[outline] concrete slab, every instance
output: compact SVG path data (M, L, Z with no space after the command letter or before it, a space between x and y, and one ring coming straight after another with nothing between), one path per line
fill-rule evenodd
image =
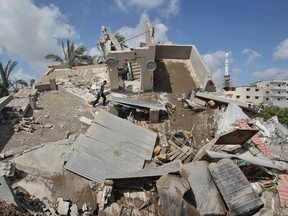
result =
M0 111L11 101L13 100L13 96L11 95L8 96L0 98Z
M59 174L63 172L64 156L68 150L68 145L70 140L65 139L52 143L47 143L42 147L32 151L19 156L19 157L12 159L11 162L15 163L17 168L31 174L40 174L43 176L49 176L55 174Z

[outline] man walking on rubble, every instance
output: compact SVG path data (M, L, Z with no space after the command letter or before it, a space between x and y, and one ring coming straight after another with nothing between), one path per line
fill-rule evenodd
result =
M105 94L104 93L104 86L105 86L107 82L105 79L101 84L97 92L96 100L95 100L89 103L94 107L95 107L98 102L101 96L103 99L103 106L105 106L106 98Z

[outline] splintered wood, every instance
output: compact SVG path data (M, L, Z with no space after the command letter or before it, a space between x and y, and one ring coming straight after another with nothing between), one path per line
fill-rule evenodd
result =
M170 161L176 160L178 159L184 164L191 162L195 155L193 152L193 148L186 146L180 147L178 146L170 140L167 142L177 148L173 151L169 153L168 152L168 157Z

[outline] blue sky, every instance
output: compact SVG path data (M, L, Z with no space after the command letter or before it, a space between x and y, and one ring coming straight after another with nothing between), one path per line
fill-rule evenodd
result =
M110 32L119 32L128 38L145 31L145 22L149 19L156 28L156 39L167 43L184 44L194 44L203 57L209 68L215 82L220 88L224 72L225 52L229 52L230 64L230 72L234 86L248 85L256 81L274 79L288 79L288 0L238 0L139 0L65 0L0 0L0 58L5 64L10 58L19 62L12 75L17 78L28 79L35 78L39 80L51 62L44 59L45 54L56 53L61 54L60 43L68 38L72 40L77 44L84 44L87 48L89 54L93 55L97 53L96 44L101 35L101 26L105 25ZM126 42L131 46L138 46L140 42L145 40L142 36Z

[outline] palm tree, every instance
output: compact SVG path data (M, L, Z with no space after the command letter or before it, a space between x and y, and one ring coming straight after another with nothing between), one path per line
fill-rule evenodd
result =
M12 85L16 92L20 91L19 90L18 84L19 86L20 84L21 88L28 87L29 86L28 82L22 79L17 79L19 80L15 80L12 84Z
M9 93L9 89L12 85L12 83L9 79L9 77L12 71L17 64L18 64L17 61L13 61L9 60L5 67L1 61L0 62L0 73L1 77L0 84L0 97L7 96Z
M122 48L125 47L127 48L128 46L125 41L126 41L125 35L124 37L121 33L117 32L114 34L114 36L121 46Z
M76 48L74 45L74 42L70 42L70 40L67 40L66 45L66 49L63 42L62 43L62 49L64 56L64 58L62 58L58 55L54 54L49 54L45 56L46 59L51 60L57 62L63 63L67 63L70 67L77 65L75 64L80 64L84 63L91 64L93 63L92 57L88 55L85 54L86 50L86 47L82 45Z

